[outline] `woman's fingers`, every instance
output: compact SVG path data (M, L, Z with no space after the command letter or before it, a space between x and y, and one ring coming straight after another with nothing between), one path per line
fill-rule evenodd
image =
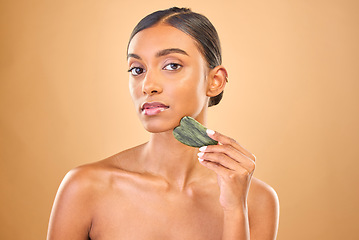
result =
M209 161L211 160L200 159L200 163L209 169L212 170L219 176L227 182L228 181L233 181L233 180L242 182L243 183L247 182L249 177L250 178L253 172L243 167L241 167L235 170L234 169L230 169L223 165L217 162Z
M232 138L226 136L218 132L212 131L214 130L207 129L207 132L208 136L217 141L222 145L229 145L240 151L242 153L249 158L254 161L256 160L256 157L251 153L243 147L235 140Z
M215 163L228 169L231 170L235 171L240 172L243 170L247 171L249 173L253 172L255 168L255 162L239 152L235 153L222 152L220 150L224 148L223 146L218 146L218 148L208 148L198 154L199 160L205 160L210 162ZM215 149L212 152L211 149Z
M208 136L219 142L219 144L206 146L200 148L200 153L198 153L199 160L202 165L215 172L218 177L218 183L221 191L220 200L221 205L226 209L235 209L242 206L246 202L249 187L255 167L255 156L245 149L233 139L217 132L207 129Z
M241 162L246 159L250 159L245 155L241 152L232 146L230 145L207 145L209 146L204 146L200 148L199 149L200 152L204 152L204 153L208 152L219 153L224 153L230 157L238 162Z
M217 174L223 178L226 176L227 176L234 172L234 171L218 163L206 160L199 158L200 163L205 166L211 170L212 170Z
M239 167L236 165L240 164L236 161L232 161L234 160L228 156L227 155L222 153L208 152L199 152L198 155L200 161L203 160L209 161L220 165L228 169L233 170L235 170Z
M245 149L240 145L233 139L217 132L210 130L206 131L210 137L216 140L221 144L215 145L204 146L199 149L202 153L199 153L199 157L208 161L214 162L232 170L239 171L243 168L250 173L254 171L255 167L255 156Z

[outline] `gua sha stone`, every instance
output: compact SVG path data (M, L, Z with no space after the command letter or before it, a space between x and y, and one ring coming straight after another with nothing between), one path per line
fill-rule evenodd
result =
M184 144L192 147L196 147L198 148L203 146L212 145L216 145L219 143L218 142L209 137L206 132L206 128L201 124L191 117L187 116L184 116L180 121L180 125L175 128L174 127L173 133L174 137L179 141Z

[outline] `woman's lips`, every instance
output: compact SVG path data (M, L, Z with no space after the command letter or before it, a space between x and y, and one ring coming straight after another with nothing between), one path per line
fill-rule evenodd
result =
M157 114L169 108L170 107L162 103L158 102L147 102L143 104L142 105L141 109L143 114L146 115L152 116Z

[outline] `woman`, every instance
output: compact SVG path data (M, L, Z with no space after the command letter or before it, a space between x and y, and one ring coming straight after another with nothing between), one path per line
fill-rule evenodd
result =
M221 52L217 32L207 18L188 9L172 8L153 13L141 20L134 30L130 38L127 55L130 75L130 91L138 115L145 129L151 133L150 140L146 143L119 153L99 162L79 167L69 172L62 182L55 200L50 220L48 236L48 240L65 239L125 239L207 239L237 240L242 239L275 239L278 225L278 199L273 189L259 180L252 177L255 166L255 157L231 138L211 130L206 131L210 137L220 144L195 148L184 145L174 138L172 131L179 123L182 116L191 116L202 124L206 124L206 114L208 107L218 104L222 97L227 80L227 71L221 64Z

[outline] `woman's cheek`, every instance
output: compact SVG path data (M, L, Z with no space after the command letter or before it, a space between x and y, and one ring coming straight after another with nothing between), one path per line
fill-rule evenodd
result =
M141 95L142 91L141 85L140 84L135 82L136 81L131 81L130 80L129 85L130 94L134 102L140 95Z
M193 90L195 89L187 89L189 90L185 91L181 94L180 102L181 100L181 106L183 107L183 111L187 113L187 115L197 115L201 111L203 106L200 105L202 105L198 94L196 93L198 92Z

